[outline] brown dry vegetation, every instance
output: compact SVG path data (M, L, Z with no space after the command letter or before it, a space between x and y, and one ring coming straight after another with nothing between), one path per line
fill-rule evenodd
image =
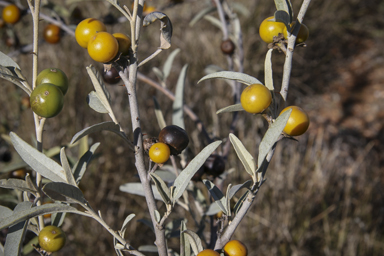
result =
M287 140L280 142L267 174L267 181L262 187L253 206L234 237L244 242L252 255L384 255L384 160L383 156L384 78L382 43L384 39L384 2L377 0L351 0L343 1L312 1L304 21L311 33L306 48L299 48L295 51L288 103L298 105L307 110L311 120L310 130L296 141ZM226 139L232 114L215 115L215 111L232 103L231 90L223 81L217 80L197 85L197 81L204 75L204 68L211 63L227 69L226 59L220 51L221 32L204 19L191 28L187 23L210 1L196 0L184 0L186 2L164 10L173 22L173 49L181 48L168 81L169 87L172 91L183 64L189 64L185 101L201 119L210 133L221 139ZM119 229L126 215L135 212L136 220L147 217L147 209L142 197L121 193L118 188L120 184L137 180L132 152L115 135L108 133L91 135L92 142L101 142L97 157L91 165L82 182L85 195L94 209L100 209L104 219L115 229ZM75 133L87 126L108 120L107 116L96 113L86 105L85 97L93 88L84 68L91 63L99 67L75 41L73 37L67 36L57 45L42 45L39 57L39 70L52 66L64 69L70 80L70 88L66 96L63 112L45 125L44 148L67 144ZM246 73L263 80L264 59L267 47L258 36L258 26L264 18L274 13L273 1L254 1L238 0L249 10L249 16L239 15L243 31ZM112 237L92 220L72 215L67 218L63 227L68 236L68 245L56 255L113 255ZM19 106L23 92L7 82L1 80L0 95L0 133L15 132L29 142L33 133L32 111ZM139 82L138 87L143 132L154 137L158 132L153 107L152 96L157 96L167 121L171 123L172 103L166 97L146 84ZM242 112L239 116L237 135L253 155L257 155L257 148L267 124L259 117ZM125 87L109 87L113 100L113 106L123 127L129 130L129 113ZM142 223L133 221L125 235L134 247L154 242L152 232ZM154 25L142 30L140 58L148 55L156 49L158 42L158 27ZM237 185L248 178L240 162L232 151L226 168L236 168L227 181ZM84 2L77 4L85 16L103 17L108 11L105 4L98 2ZM186 129L192 140L190 151L194 155L205 145L194 124L187 116ZM31 42L31 17L26 17L14 27L23 45ZM284 56L274 51L273 62L275 86L280 89ZM161 67L170 50L144 66L140 71L156 80L152 67ZM27 78L31 77L31 55L20 55L15 58ZM110 32L128 32L127 23L108 26ZM0 44L0 50L6 53L15 50ZM301 1L293 0L294 9L297 14ZM149 1L156 6L164 6L164 1ZM175 212L182 216L189 214L180 209ZM76 156L76 150L68 151L69 155ZM177 248L177 242L172 241L171 246Z

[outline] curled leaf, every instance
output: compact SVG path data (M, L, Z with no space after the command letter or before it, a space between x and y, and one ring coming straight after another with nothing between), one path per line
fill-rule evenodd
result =
M149 25L158 20L160 20L161 24L160 28L161 32L160 39L160 49L169 49L171 46L172 28L172 24L170 20L167 15L161 12L153 12L144 17L143 25L144 27Z

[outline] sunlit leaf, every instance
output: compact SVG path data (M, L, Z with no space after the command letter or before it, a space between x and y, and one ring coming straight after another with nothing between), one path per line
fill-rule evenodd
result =
M166 125L166 123L163 115L159 104L156 98L157 97L153 97L155 109L155 114L160 130L163 129Z
M1 180L0 181L0 187L10 189L16 189L22 191L26 191L35 195L37 194L37 191L34 185L24 180L18 179L3 179Z
M112 109L110 105L110 95L106 87L100 74L94 66L90 65L91 66L86 67L87 72L90 77L98 98L104 107L108 112L109 113L113 113Z
M63 169L61 166L51 159L28 144L15 134L11 131L10 136L15 149L24 161L37 172L43 176L53 181L58 182L62 182L67 183L65 174Z
M150 252L157 253L158 251L157 247L154 245L142 245L138 247L138 250L141 252Z
M72 171L76 182L78 185L81 180L84 174L89 163L92 159L94 155L94 153L100 144L101 143L94 143L90 148L78 161L73 167Z
M203 182L206 186L207 187L210 194L214 200L215 202L226 215L228 215L227 202L227 200L223 193L220 190L214 183L208 180L204 179Z
M128 223L136 216L135 214L131 214L127 216L124 221L122 227L120 231L121 231L123 238L125 233L125 232L127 228Z
M62 166L64 170L66 176L66 180L67 180L69 184L74 186L77 187L77 185L76 183L73 175L65 152L65 148L63 147L60 152L60 158Z
M125 183L127 184L120 185L119 188L120 191L136 195L145 196L144 191L144 190L141 183ZM155 185L153 185L152 188L154 196L156 200L162 200L162 198Z
M14 225L9 228L8 233L6 237L6 242L4 248L4 255L19 255L23 245L23 241L27 226L27 222L26 220L18 223ZM15 208L13 212L13 214L27 210L31 209L33 203L29 202L20 202Z
M222 72L218 72L210 74L209 74L200 79L198 82L199 83L205 80L212 79L220 78L221 79L225 79L234 80L247 85L256 84L262 84L259 80L249 75L243 73L231 71L220 71Z
M242 143L233 133L229 134L229 138L233 146L238 157L241 161L246 171L249 173L255 182L255 172L257 167L256 164L255 160L253 157L247 150Z
M281 134L287 122L292 111L292 109L289 109L280 115L276 120L269 128L265 134L261 142L259 147L258 166L260 168L265 158L276 142Z
M172 124L180 127L185 130L183 111L183 104L184 106L183 99L185 82L188 65L184 65L179 75L176 87L175 98L172 108L173 108L172 120Z
M197 234L190 230L186 230L182 232L186 235L186 236L188 239L194 253L196 255L203 250L203 246L202 245L201 240Z
M178 48L176 49L170 53L166 61L165 61L162 73L163 73L163 81L166 80L170 73L172 69L172 65L175 58L180 51L180 49Z
M231 112L243 111L244 109L240 103L238 104L236 104L225 107L217 111L216 114Z
M161 24L160 28L161 32L160 41L160 49L167 49L171 47L172 27L171 21L169 19L167 15L161 12L153 12L144 17L143 25L144 27L149 25L156 21L156 20L160 20Z
M272 59L272 53L273 49L269 49L266 56L265 61L265 81L265 85L269 90L274 91L273 79L272 62L271 57Z
M169 204L171 202L170 195L170 191L168 187L165 183L157 174L153 173L150 174L150 175L157 188L157 189L161 196L165 204Z
M181 221L180 234L180 248L181 248L180 252L180 256L187 256L191 254L191 246L189 242L189 240L183 232L187 229L185 221L183 221L185 220Z
M87 102L90 107L94 110L99 113L109 113L109 112L99 98L96 92L94 90L87 95Z
M44 204L46 205L37 206L27 210L20 212L15 213L10 216L4 217L5 218L0 218L0 230L30 218L40 215L59 212L70 212L82 215L89 216L86 213L79 211L75 208L67 205L61 204Z
M83 137L92 133L103 131L110 131L118 135L124 139L125 141L129 141L128 140L124 134L120 131L120 126L112 121L107 121L109 122L105 122L93 125L82 130L76 133L73 137L71 141L71 144L73 144Z
M214 215L220 212L221 211L222 211L218 204L216 203L211 203L208 208L208 209L205 213L205 215L210 216Z
M6 67L12 67L16 68L20 70L20 68L18 64L11 58L2 52L0 52L0 65Z
M191 161L187 166L180 174L176 179L174 183L175 191L174 190L174 195L171 200L174 204L178 198L182 195L185 189L193 176L204 163L206 160L211 154L222 142L220 141L215 141L207 146L196 156Z
M28 87L24 85L25 81L23 76L23 78L21 78L13 71L17 68L2 66L0 64L0 77L13 83L19 87L23 90L29 95L30 95L32 91L31 88ZM0 59L1 61L1 56Z

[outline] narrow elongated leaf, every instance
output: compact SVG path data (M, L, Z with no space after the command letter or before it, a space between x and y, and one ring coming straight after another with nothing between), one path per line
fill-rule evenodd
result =
M11 216L13 213L13 211L7 207L0 205L0 220L7 217Z
M272 62L271 57L272 59L272 53L273 49L269 49L266 56L265 61L265 85L268 89L272 91L274 90L273 79Z
M124 221L121 229L122 237L124 237L125 232L127 228L128 223L136 216L135 214L131 214L127 216Z
M82 205L86 205L87 203L80 189L77 187L69 184L57 182L50 182L45 185L42 190L48 196L52 199L56 201L57 200L58 201L70 203L76 203Z
M218 204L216 203L211 203L208 208L208 209L205 213L205 215L210 216L214 215L220 212L221 211L222 211Z
M293 13L292 5L290 1L291 0L274 0L275 4L277 10L284 11L290 16L290 21L292 21Z
M235 135L231 133L229 136L229 138L233 146L238 157L241 161L245 169L251 176L254 181L255 181L255 172L257 167L256 164L255 160L253 157L247 150L242 143Z
M217 114L231 112L244 111L244 109L240 103L238 104L236 104L228 106L218 110L216 113Z
M188 66L189 65L184 65L179 75L177 83L175 95L175 99L173 103L173 107L172 122L173 125L176 125L184 129L185 129L183 113L183 104L184 106L183 99L185 82L186 74Z
M170 20L167 15L161 12L153 12L145 16L143 23L144 27L149 25L156 21L156 20L160 20L161 24L160 28L161 32L160 39L160 49L167 49L171 47L172 28L172 24Z
M46 204L39 206L33 207L30 209L15 213L10 216L5 217L0 219L0 230L30 218L40 215L59 212L69 212L78 214L86 216L90 216L89 215L83 212L79 211L75 208L67 205L61 204Z
M65 148L63 147L60 152L60 158L62 166L64 170L66 176L66 180L67 180L69 184L74 186L77 187L77 185L76 183L70 167L65 151Z
M203 247L201 241L201 240L197 234L190 230L187 230L183 231L188 239L194 253L196 256L199 252L203 251Z
M280 115L276 120L269 128L265 134L260 144L259 149L258 164L259 168L260 168L265 158L281 134L287 122L292 111L292 109L289 109Z
M62 182L67 183L66 177L63 168L58 164L54 161L28 144L15 134L11 131L10 136L15 149L24 161L37 172L43 176L53 181L58 182Z
M87 72L91 79L92 83L94 87L99 100L100 100L104 107L108 112L109 113L113 113L112 109L110 105L110 95L100 75L100 74L94 66L90 65L91 66L86 67Z
M291 24L292 20L288 12L287 12L283 10L277 10L274 15L276 21L284 23L289 30L290 26L289 24Z
M166 168L169 166L163 166L160 170L156 170L156 175L157 175L165 182L169 183L173 183L176 178L176 174L172 172L168 169ZM172 168L174 167L169 167Z
M16 68L20 70L20 68L18 64L11 58L2 52L0 52L0 65L6 67L12 67Z
M150 175L153 181L165 204L167 204L171 203L170 191L168 187L164 181L157 175L155 173L151 173Z
M239 199L235 205L233 209L234 214L236 215L241 208L244 202L248 196L248 195L250 191L251 190L247 190Z
M183 193L188 184L193 176L204 163L211 153L216 150L216 149L221 143L221 141L215 141L207 146L196 156L191 161L187 166L180 174L176 179L174 183L175 191L174 190L174 195L171 199L174 204L177 200Z
M8 67L2 66L0 64L0 78L2 78L11 82L19 87L23 90L29 95L30 95L32 91L31 88L28 87L23 84L27 82L22 78L18 77L16 73L11 71L17 69L12 67ZM1 56L0 58L1 60Z
M127 184L120 185L119 190L120 188L120 191L136 195L145 196L143 188L141 183L125 183ZM162 200L162 198L156 187L156 186L153 185L152 188L154 196L156 200Z
M157 247L154 245L141 245L143 246L139 246L138 250L141 252L148 252L157 253L158 251Z
M4 254L7 255L20 255L21 250L23 245L23 241L24 235L26 231L28 221L25 220L18 223L10 227L6 238L6 242L4 248ZM13 212L15 213L20 212L22 212L31 208L33 203L29 202L23 202L18 204L15 208Z
M0 187L10 189L16 189L22 191L26 191L35 195L37 194L37 191L34 185L25 181L26 180L16 179L4 179L0 180Z
M193 17L194 18L190 21L189 26L193 26L206 15L212 12L216 11L216 7L208 7L204 9L203 9Z
M87 102L90 107L94 110L99 113L109 113L109 112L102 102L99 98L96 92L94 90L87 95Z
M212 24L212 25L221 30L223 30L221 22L219 19L213 16L209 15L205 15L204 18L206 20Z
M109 122L105 122L93 125L84 129L80 131L74 135L71 141L71 144L73 144L83 137L92 133L103 131L109 131L113 132L121 137L126 141L128 141L128 140L125 136L120 130L120 126L111 121L107 121Z
M160 81L164 81L164 75L163 71L162 71L158 68L157 67L153 67L152 70Z
M173 62L175 58L180 51L180 49L178 48L173 51L172 52L168 57L164 64L163 71L163 79L161 80L165 81L169 75L171 71Z
M220 71L222 72L218 72L210 74L209 74L200 79L198 82L199 83L205 80L218 78L223 79L225 79L234 80L247 85L256 84L262 84L259 80L249 75L243 73L231 71Z
M215 202L226 215L228 215L227 202L227 200L223 193L222 193L218 187L216 187L214 183L208 180L204 179L203 182L206 186Z
M74 166L72 170L76 183L79 184L85 172L88 165L93 158L94 154L94 153L100 144L101 143L94 143L90 148L79 160Z
M191 255L191 246L189 242L189 240L183 232L187 229L185 221L181 221L180 234L180 256L187 256Z
M160 129L163 129L166 125L166 123L163 115L159 104L156 98L157 97L153 97L155 109L155 113L158 124Z
M230 200L239 190L243 188L248 188L249 190L252 184L252 182L253 181L249 180L247 181L242 184L236 185L230 188L229 193L228 192L227 196Z

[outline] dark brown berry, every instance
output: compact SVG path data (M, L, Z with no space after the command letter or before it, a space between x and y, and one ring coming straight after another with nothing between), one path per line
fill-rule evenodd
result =
M165 127L161 130L161 131L159 135L159 141L164 143L168 145L169 146L171 151L171 155L177 155L179 154L188 146L189 142L189 138L185 130L175 125L170 125Z
M121 80L118 70L114 67L111 67L111 69L107 71L102 70L101 73L102 73L102 77L104 81L105 82L112 85L115 84L119 83Z
M224 54L228 54L229 55L233 54L233 53L235 49L235 45L232 41L231 39L226 39L228 40L223 41L221 45L221 49Z
M205 172L209 175L216 177L220 176L225 170L225 162L222 156L218 155L210 155L204 164Z

